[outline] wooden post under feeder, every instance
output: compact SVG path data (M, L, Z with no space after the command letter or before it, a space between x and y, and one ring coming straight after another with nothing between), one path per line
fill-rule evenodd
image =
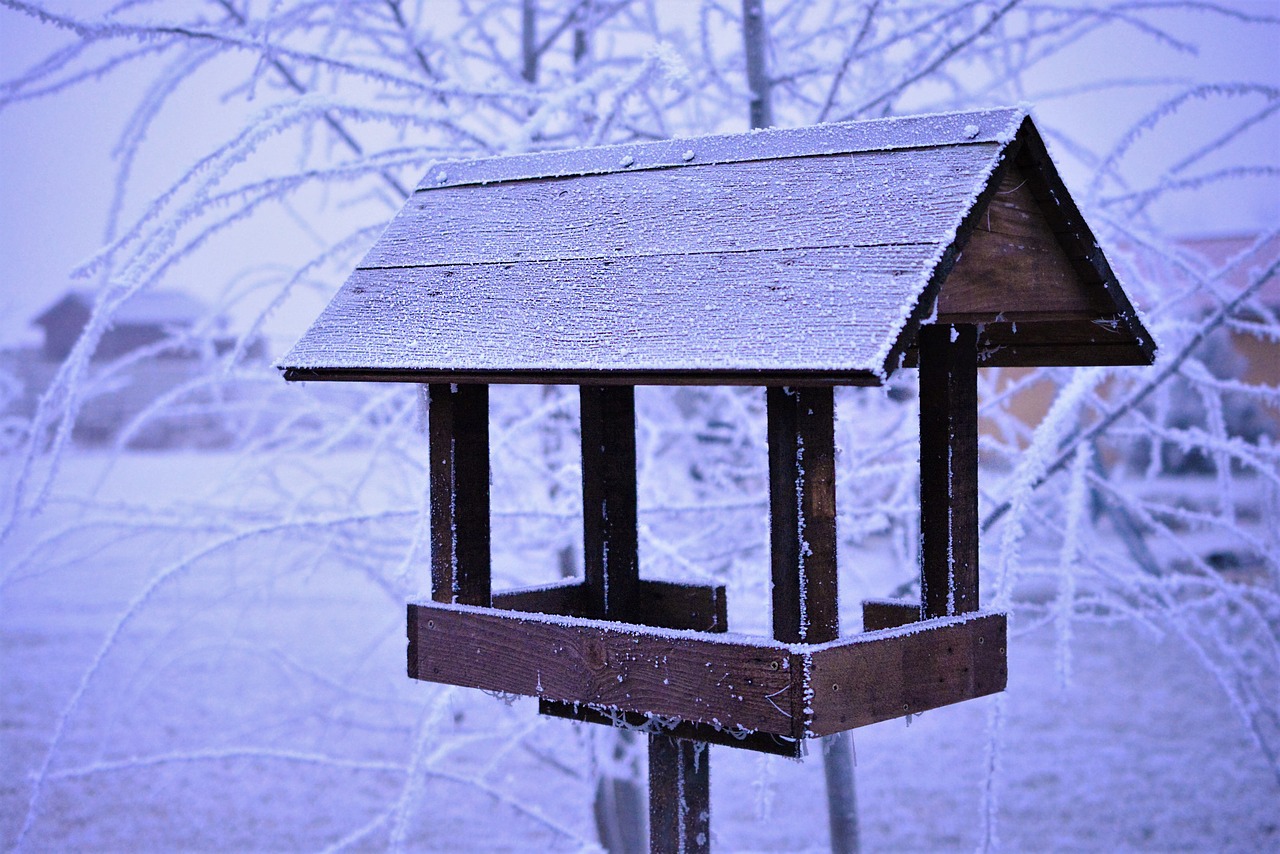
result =
M398 381L429 384L432 599L408 605L408 671L412 678L537 697L542 714L598 723L635 725L650 733L650 843L654 851L708 851L711 841L708 743L797 756L806 740L1004 690L1006 679L1006 617L979 607L977 369L985 366L1150 365L1155 347L1057 173L1029 116L1013 108L459 161L434 167L332 301L281 363L288 380ZM635 384L747 384L765 387L769 451L772 638L728 634L724 587L644 579L637 556ZM866 601L861 633L839 634L833 386L881 384L903 367L919 368L921 468L921 595L918 601ZM566 383L581 386L585 577L529 589L493 592L489 572L488 386L493 383Z

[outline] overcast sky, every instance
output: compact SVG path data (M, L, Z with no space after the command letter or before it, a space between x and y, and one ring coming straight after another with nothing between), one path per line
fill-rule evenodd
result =
M146 79L139 71L84 85L50 100L14 106L0 115L0 346L31 338L29 319L70 285L67 271L92 254L100 244L115 168L109 152ZM1205 31L1203 17L1188 17L1183 25L1202 41L1204 49L1197 58L1148 47L1135 52L1131 35L1099 37L1047 65L1030 90L1049 90L1096 77L1173 75L1203 80L1251 79L1280 86L1280 28L1243 27L1219 20L1217 30ZM149 140L151 160L135 179L142 192L157 193L187 164L235 130L216 124L227 121L227 107L216 107L216 91L192 94L182 111L159 123ZM1280 223L1280 202L1274 181L1269 186L1236 184L1209 197L1184 197L1163 209L1164 224L1183 234L1241 233ZM1074 129L1099 150L1162 92L1143 90L1037 103L1038 111L1047 121ZM0 72L7 79L59 44L59 37L14 12L0 9ZM243 257L213 257L202 270L183 275L231 276L246 263L270 262L273 251L284 264L315 248L280 244L268 222L242 241ZM1280 164L1280 136L1274 119L1232 154L1241 162ZM1208 104L1188 109L1183 120L1186 134L1210 134L1227 113ZM1254 12L1280 13L1280 0L1243 4ZM1069 185L1082 177L1069 166L1064 170Z

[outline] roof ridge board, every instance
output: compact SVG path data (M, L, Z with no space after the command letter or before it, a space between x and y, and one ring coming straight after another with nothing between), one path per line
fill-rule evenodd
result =
M993 109L824 124L795 128L768 128L741 133L629 143L441 162L430 168L414 192L436 189L545 178L556 178L786 158L951 146L1007 143L1028 113L1019 106Z
M387 264L358 265L353 271L372 271L405 270L458 267L511 266L517 264L539 264L561 262L610 261L656 258L673 258L694 256L821 251L897 247L934 246L939 245L939 241L917 240L897 241L851 242L814 245L778 247L754 247L642 253L638 252L574 256L501 258L466 261L452 261L443 263Z

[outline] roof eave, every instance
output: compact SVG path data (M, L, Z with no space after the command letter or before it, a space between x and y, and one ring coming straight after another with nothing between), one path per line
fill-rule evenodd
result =
M853 369L831 370L772 370L766 371L742 369L691 370L555 369L458 370L419 368L342 368L277 365L286 381L344 381L434 383L606 385L826 386L878 386L883 380L873 371Z

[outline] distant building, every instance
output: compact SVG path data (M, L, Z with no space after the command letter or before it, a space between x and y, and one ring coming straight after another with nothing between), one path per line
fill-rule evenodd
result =
M1237 296L1266 269L1280 260L1280 236L1261 240L1257 234L1234 235L1187 237L1175 241L1182 254L1177 263L1151 254L1141 257L1139 275L1148 281L1158 283L1169 299L1182 299L1181 317L1208 319L1221 305L1220 300ZM1267 280L1238 315L1243 322L1224 325L1198 346L1198 358L1219 378L1272 387L1280 384L1280 343L1269 334L1270 317L1280 316L1280 277ZM1280 435L1280 411L1241 395L1227 395L1223 414L1229 434L1253 442L1265 434L1273 440ZM1024 445L1030 442L1030 429L1043 419L1060 388L1047 378L1021 390L1004 404L1028 430L1023 437L1006 436L990 419L982 419L981 430ZM1183 379L1176 377L1169 381L1170 424L1182 427L1203 424L1206 418L1200 396L1191 392ZM1211 470L1211 464L1197 451L1185 452L1166 442L1163 450L1169 470ZM997 390L1003 391L1026 379L1029 369L1004 370ZM1198 284L1197 279L1210 280L1219 296ZM1163 358L1170 358L1173 349L1170 342L1163 342ZM1126 248L1121 241L1117 246L1119 256Z
M136 295L119 308L112 318L110 326L102 336L93 355L94 361L110 361L140 348L170 339L177 333L188 331L209 314L209 308L196 298L180 291L148 291ZM45 361L60 362L68 356L89 322L96 299L93 294L78 290L72 290L32 320L32 324L41 328L45 334L41 355ZM199 354L189 348L163 350L160 356L172 358L197 358ZM234 342L230 339L214 340L216 352L225 352Z
M136 294L115 312L92 353L89 392L78 416L74 434L78 442L91 445L113 442L124 432L131 447L217 446L228 443L235 428L228 422L227 403L245 392L226 383L211 385L201 382L210 373L212 359L230 352L237 338L224 334L185 341L186 336L211 317L211 309L197 298L179 291L150 291ZM92 315L96 297L88 291L70 290L30 321L43 332L43 344L0 352L0 449L15 446L13 434L33 416L40 396L82 335ZM257 337L245 347L245 359L265 362L266 341ZM121 365L116 361L143 348L157 345L157 351L131 364ZM150 413L157 401L168 394L174 402L135 424L142 412Z

